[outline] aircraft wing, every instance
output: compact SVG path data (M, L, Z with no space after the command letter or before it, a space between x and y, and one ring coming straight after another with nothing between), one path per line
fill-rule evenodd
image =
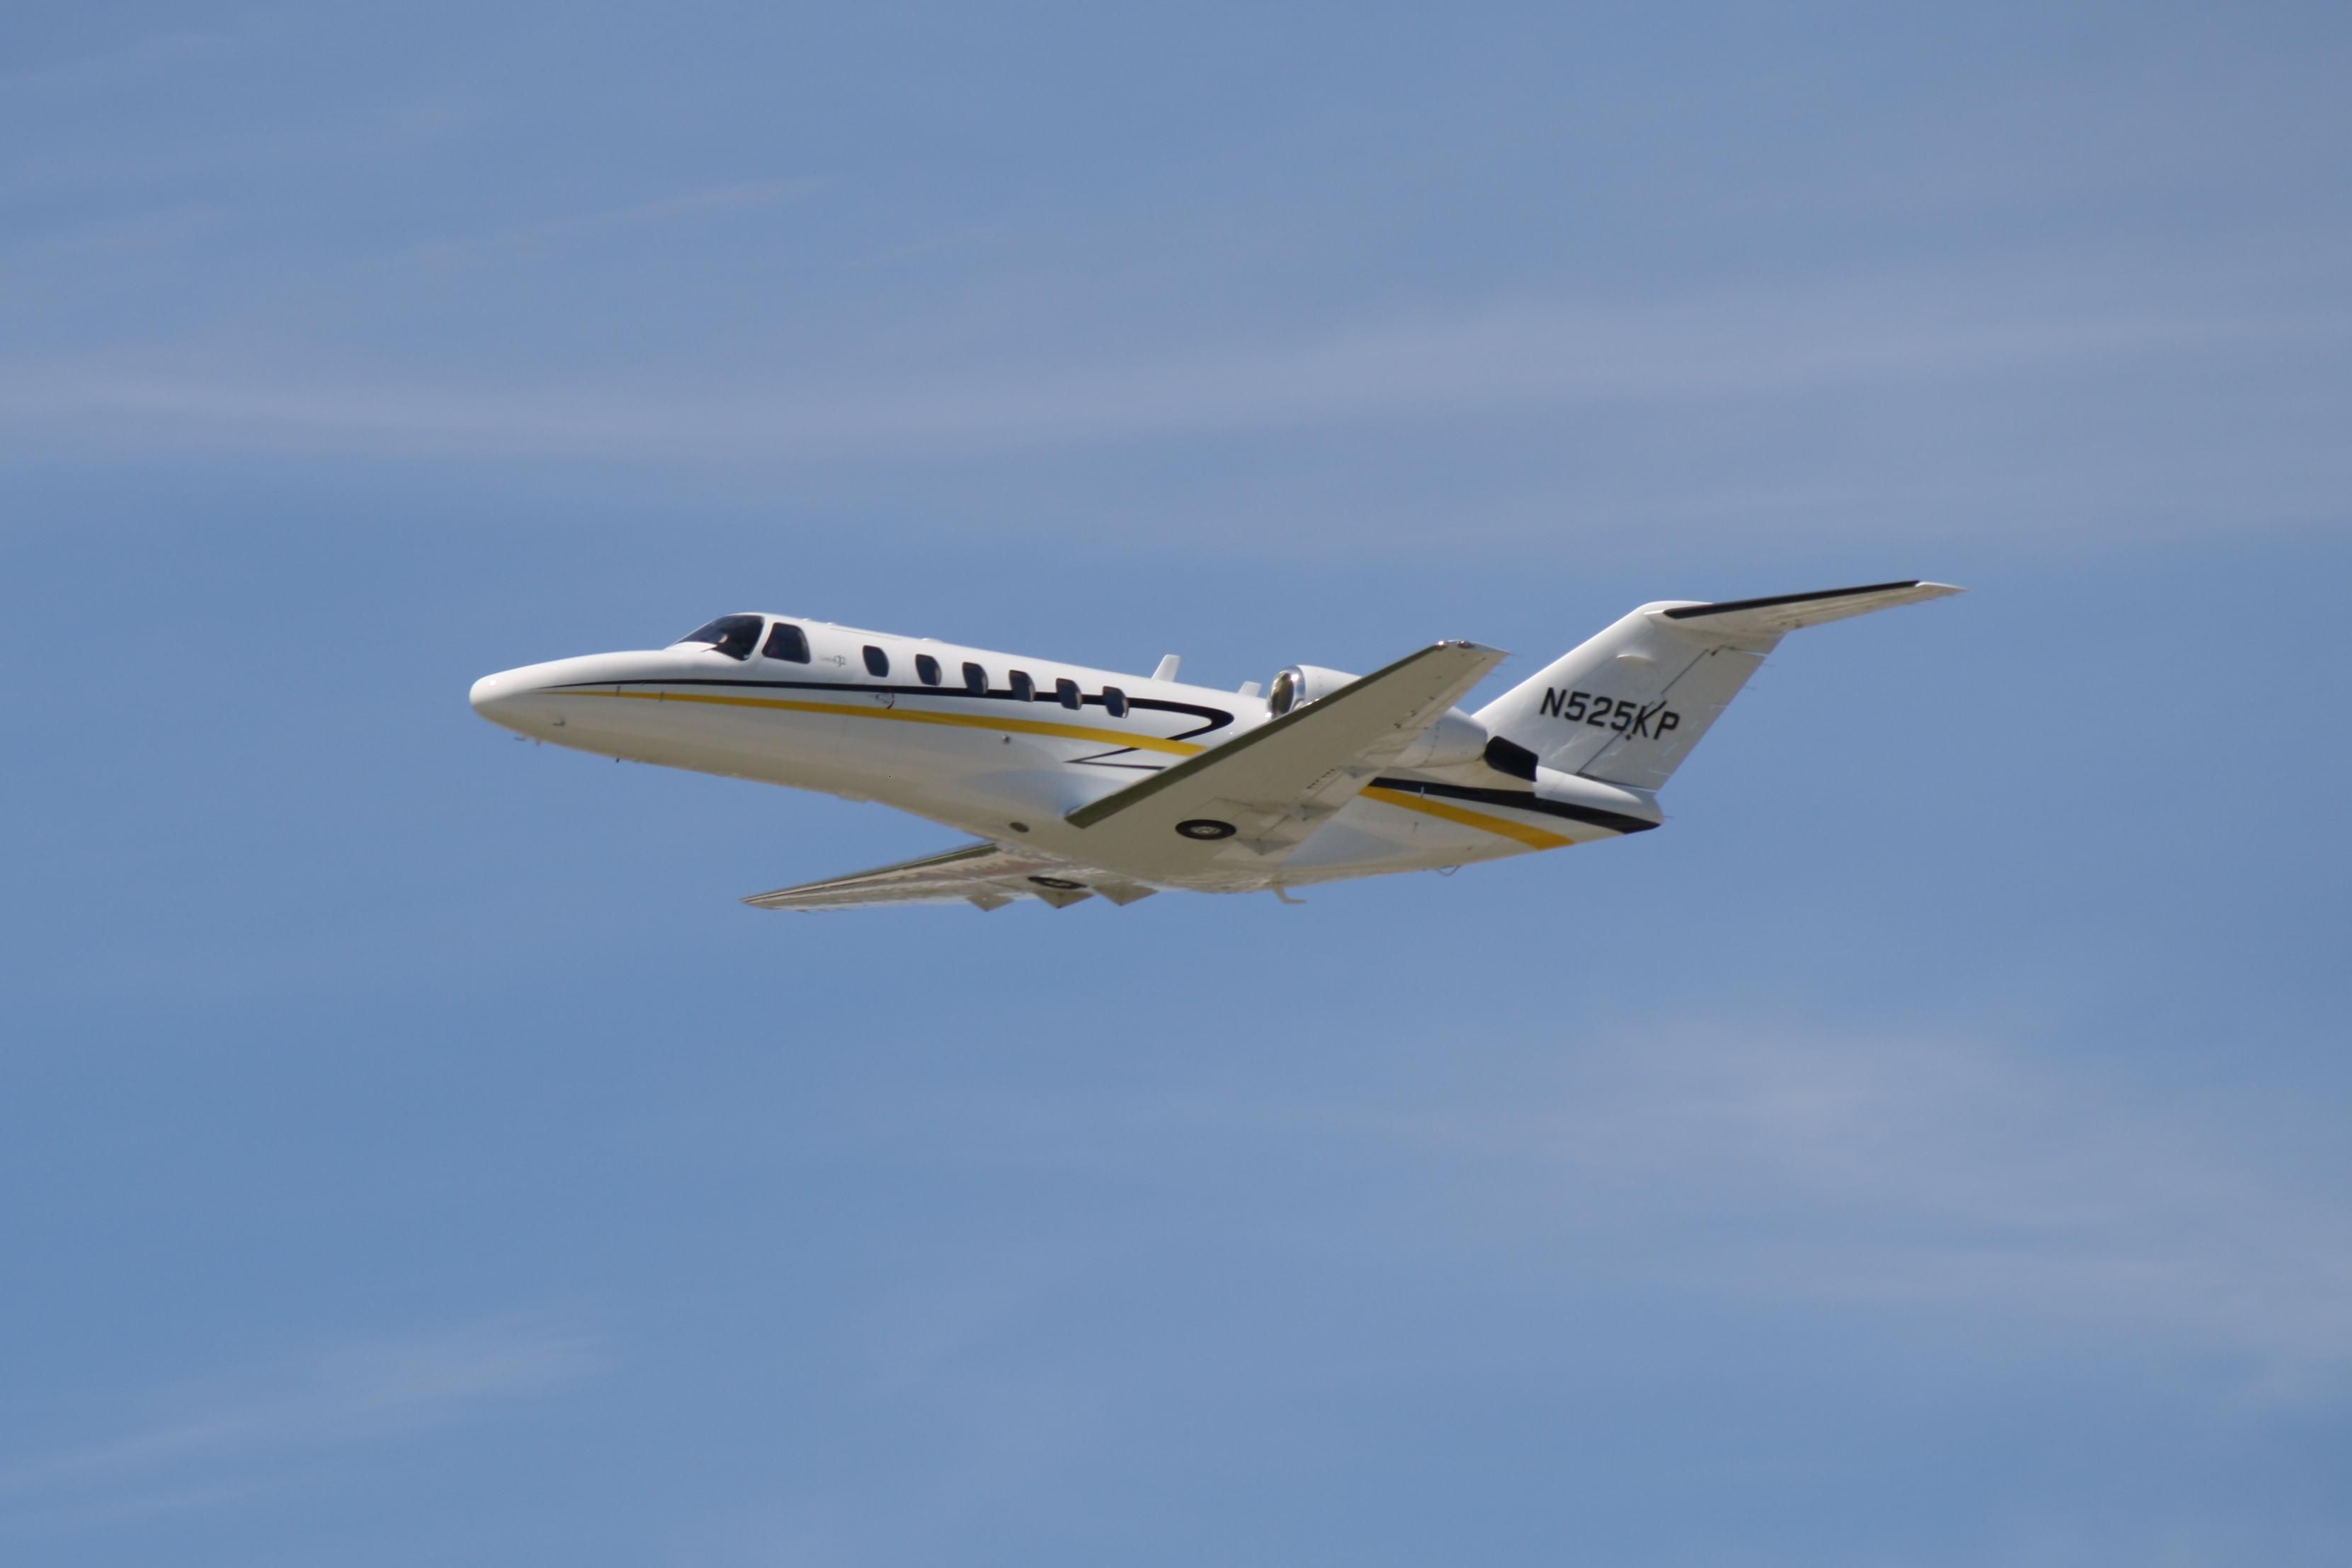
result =
M1149 877L1199 872L1223 858L1257 866L1287 853L1356 795L1507 655L1499 650L1457 640L1427 647L1327 696L1068 814L1066 820L1102 845L1095 858Z
M1062 909L1097 894L1122 905L1150 895L1155 889L1113 875L1033 851L1015 850L989 842L978 842L939 855L852 875L751 896L741 901L758 908L782 910L847 909L895 904L971 902L986 911L1029 895Z

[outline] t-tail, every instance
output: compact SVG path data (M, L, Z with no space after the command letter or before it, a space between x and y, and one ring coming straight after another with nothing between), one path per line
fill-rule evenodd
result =
M1664 784L1787 631L1959 593L1961 588L1918 580L1721 603L1661 602L1643 605L1486 706L1475 715L1499 742L1489 749L1489 762L1532 775L1534 765L1647 793Z

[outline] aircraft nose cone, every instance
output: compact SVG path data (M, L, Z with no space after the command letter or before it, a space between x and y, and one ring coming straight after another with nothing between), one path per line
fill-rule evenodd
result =
M526 665L488 675L472 684L468 700L476 712L492 722L536 739L578 740L580 731L572 728L582 692L592 689L613 689L614 683L649 669L661 674L661 668L647 661L660 657L642 654L599 654Z
M520 685L512 670L487 676L474 682L469 691L469 703L476 712L493 722L509 723L517 715Z

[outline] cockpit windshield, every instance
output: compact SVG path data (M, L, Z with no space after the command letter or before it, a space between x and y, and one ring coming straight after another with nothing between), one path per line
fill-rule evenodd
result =
M705 643L735 660L747 660L758 641L764 623L762 616L752 615L731 615L719 617L680 638L675 646Z

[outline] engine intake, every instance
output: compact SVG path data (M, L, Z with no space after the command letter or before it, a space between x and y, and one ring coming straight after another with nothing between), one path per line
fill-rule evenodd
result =
M1449 710L1387 765L1403 768L1441 768L1476 761L1484 754L1491 734L1476 718L1457 708ZM1266 700L1269 715L1276 718L1312 704L1354 682L1359 677L1321 667L1300 665L1285 668L1271 681Z
M1354 675L1315 666L1300 665L1283 668L1271 681L1266 700L1269 714L1276 718L1325 698L1360 678Z

